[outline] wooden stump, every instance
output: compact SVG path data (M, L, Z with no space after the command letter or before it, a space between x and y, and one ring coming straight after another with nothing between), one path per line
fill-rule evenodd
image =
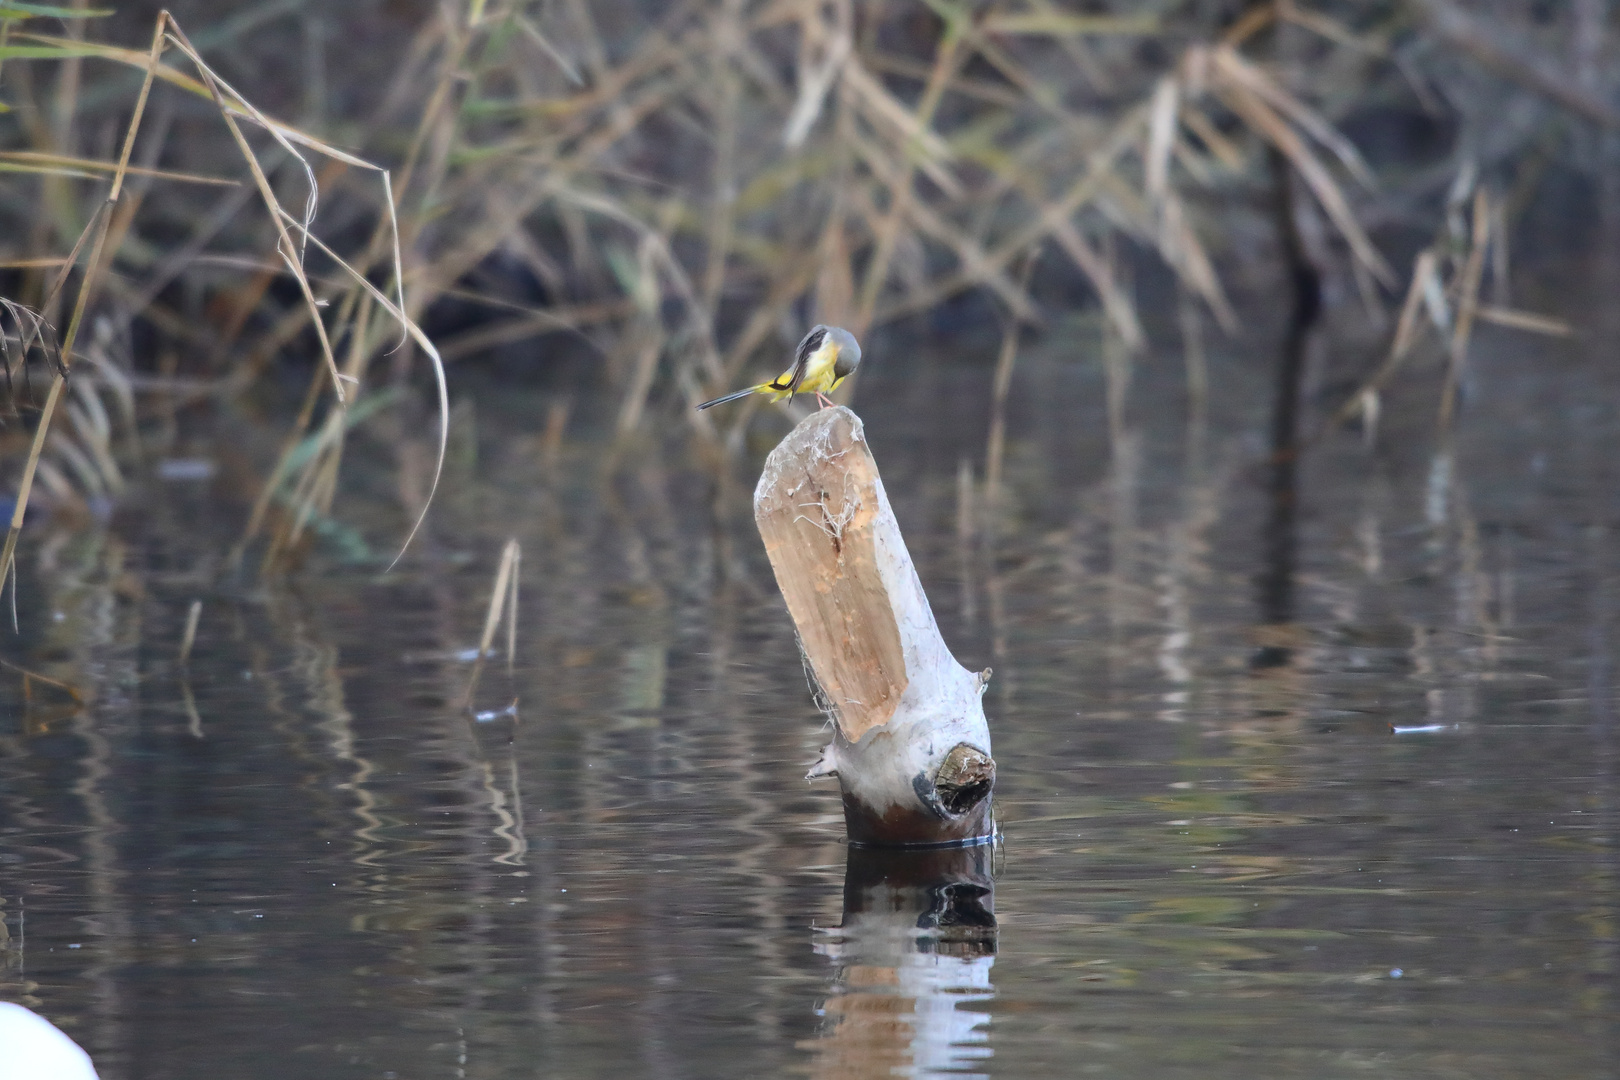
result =
M810 776L838 776L842 788L849 839L873 847L984 842L995 834L990 798L996 773L981 698L990 672L970 673L955 660L944 643L900 533L858 417L845 407L822 410L800 423L770 454L754 495L755 517L824 706L835 721L835 734Z

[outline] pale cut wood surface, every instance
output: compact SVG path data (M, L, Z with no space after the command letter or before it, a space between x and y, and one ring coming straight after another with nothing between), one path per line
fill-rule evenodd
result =
M755 495L756 517L771 563L817 680L833 710L841 735L851 743L890 720L909 683L904 649L883 567L885 531L897 531L858 417L845 408L817 412L792 431L770 455Z

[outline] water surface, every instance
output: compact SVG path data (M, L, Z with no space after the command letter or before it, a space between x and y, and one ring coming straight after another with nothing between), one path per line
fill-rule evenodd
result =
M1615 719L1617 375L1572 346L1482 333L1456 438L1435 437L1436 369L1417 370L1393 392L1376 442L1347 429L1309 447L1286 515L1267 489L1265 365L1215 354L1217 392L1201 423L1183 399L1176 355L1143 360L1123 425L1110 435L1100 354L1084 328L1030 347L1015 378L999 509L982 517L988 371L933 344L939 363L872 363L857 406L949 642L966 666L996 668L989 695L1003 845L938 866L847 861L836 787L801 780L826 737L747 510L752 471L783 425L761 413L741 461L719 472L681 445L609 448L595 424L615 403L577 402L561 443L542 437L548 393L465 383L447 487L419 549L390 575L373 559L399 531L423 447L382 429L357 433L334 523L301 572L273 585L220 569L244 508L221 494L258 431L233 414L195 418L186 443L151 450L219 459L216 480L153 481L106 525L40 525L25 545L13 662L80 688L89 705L7 670L0 684L0 996L43 1012L82 1043L112 1078L986 1076L1614 1076L1619 1052ZM460 708L501 542L523 542L518 652L484 671L472 722ZM204 600L194 656L175 662L187 609Z

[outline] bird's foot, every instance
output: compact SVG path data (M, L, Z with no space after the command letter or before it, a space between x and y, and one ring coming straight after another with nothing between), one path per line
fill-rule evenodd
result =
M814 394L820 405L822 410L833 407L834 403L823 393L818 391Z

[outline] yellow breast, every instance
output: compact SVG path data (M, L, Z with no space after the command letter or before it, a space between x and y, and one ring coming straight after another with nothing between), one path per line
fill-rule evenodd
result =
M804 393L829 392L842 380L835 370L839 351L836 344L828 344L812 355L807 365L805 375L797 391Z

